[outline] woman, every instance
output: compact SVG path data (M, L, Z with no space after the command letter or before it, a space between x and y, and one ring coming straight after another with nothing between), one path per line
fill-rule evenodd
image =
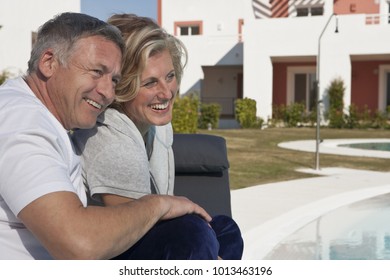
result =
M137 199L147 194L173 195L174 179L174 161L172 148L173 134L171 123L174 99L178 93L187 53L183 44L176 38L168 34L151 19L130 14L119 14L111 17L108 22L120 29L126 43L126 48L123 59L122 78L116 89L117 100L99 117L96 129L84 131L76 131L73 136L77 148L83 157L83 177L92 201L105 205L114 205ZM241 235L237 225L230 217L216 216L211 223L212 234L217 239L218 257L225 259L241 259L243 247ZM152 243L144 241L151 235L161 236L163 232L176 238L177 229L183 227L172 221L162 223L159 230L153 229L139 243ZM192 215L185 225L191 233L193 223L210 228L204 221ZM161 256L139 255L132 252L124 258L159 258Z

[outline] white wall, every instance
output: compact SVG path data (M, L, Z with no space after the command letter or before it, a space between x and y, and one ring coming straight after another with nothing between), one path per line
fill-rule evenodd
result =
M243 57L242 46L237 46L238 42L238 20L244 18L245 14L245 10L251 2L251 0L200 0L194 1L172 0L162 0L162 25L169 33L174 34L174 23L182 21L203 21L203 35L199 36L178 36L187 47L189 54L189 59L188 64L185 70L181 86L181 93L194 90L199 91L201 86L200 82L204 77L201 66L226 65L242 65L243 61Z
M24 73L27 69L27 63L30 56L31 46L31 32L37 31L38 27L58 13L69 11L76 12L80 12L80 0L19 0L1 0L0 19L0 25L2 25L0 32L0 72L7 70L14 74Z
M271 58L280 57L317 56L319 49L319 37L331 15L329 15L318 17L292 18L250 21L246 23L244 35L244 74L244 96L257 100L257 109L258 115L265 119L272 115L272 75ZM334 78L339 77L344 80L346 88L345 105L349 107L351 98L351 64L350 55L375 55L390 54L390 25L386 23L377 25L365 25L365 15L337 15L339 32L335 34L336 16L332 17L321 39L320 56L320 94L324 95L326 89Z
M162 0L162 26L170 33L174 34L174 22L183 21L195 21L202 20L204 24L204 34L208 36L229 36L237 34L237 18L244 18L244 2L252 2L249 0L198 0L194 1L172 0Z

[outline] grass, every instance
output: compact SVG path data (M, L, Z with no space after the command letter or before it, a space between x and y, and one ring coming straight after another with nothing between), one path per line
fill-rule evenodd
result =
M296 171L296 169L303 168L315 168L315 153L297 151L279 148L277 143L296 140L316 140L316 134L315 128L269 128L264 130L254 129L212 130L213 131L202 130L198 133L218 135L224 137L227 142L228 156L230 164L230 183L232 189L237 189L255 185L288 180L311 177L316 176ZM341 167L357 169L381 171L390 171L390 160L374 158L344 156L320 154L320 167ZM321 139L364 138L390 138L390 130L376 130L372 129L364 130L331 129L325 128L321 128L320 133Z

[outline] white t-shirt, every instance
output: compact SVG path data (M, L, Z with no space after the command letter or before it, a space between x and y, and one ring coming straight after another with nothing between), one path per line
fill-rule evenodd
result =
M36 199L46 194L59 191L67 191L77 193L84 206L87 202L85 190L81 181L81 171L79 158L74 151L69 136L63 127L34 94L21 77L7 82L0 87L0 259L50 259L51 257L45 249L17 217L18 213L26 206Z

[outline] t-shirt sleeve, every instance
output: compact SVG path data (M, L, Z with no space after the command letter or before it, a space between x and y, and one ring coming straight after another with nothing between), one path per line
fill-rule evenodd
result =
M48 193L59 191L65 191L76 192L71 180L70 170L68 164L70 158L68 152L72 150L70 144L66 142L59 136L56 130L43 114L38 111L31 113L29 109L25 109L26 119L23 120L24 116L19 115L19 119L13 119L10 114L7 118L3 118L4 126L10 128L12 123L20 122L24 124L14 129L9 129L0 133L0 182L0 196L16 216L23 208L36 199ZM31 127L28 122L36 123L36 126Z
M145 151L139 145L137 146L128 136L127 139L119 139L111 140L100 138L99 141L105 141L105 145L96 145L99 149L94 149L94 142L88 143L85 152L89 154L93 151L94 155L93 160L89 157L89 162L85 164L84 176L86 184L90 191L92 198L100 200L99 194L106 193L119 195L136 199L150 193L150 180L148 162ZM85 156L84 160L88 160Z

